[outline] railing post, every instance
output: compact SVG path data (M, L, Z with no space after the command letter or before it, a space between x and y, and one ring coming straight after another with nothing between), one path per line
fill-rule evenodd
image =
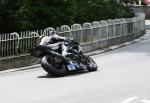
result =
M39 41L40 37L40 35L36 32L31 32L32 33L29 33L30 38L31 37L32 42L31 43L31 47L29 48L32 48L36 46L38 41Z
M83 42L86 43L91 43L93 40L93 31L92 24L88 22L82 24L83 34Z
M65 37L72 38L71 29L68 25L62 25L60 29L62 30L58 33L62 36Z
M108 25L107 21L103 21L105 20L101 21L100 20L101 28L101 39L104 40L108 39Z
M96 21L95 21L91 24L93 24L93 40L94 42L99 41L101 40L100 36L101 38L101 27L100 22Z
M16 32L14 32L9 35L14 38L11 39L16 39L17 40L17 46L16 44L15 51L18 56L18 52L20 40L19 34ZM16 38L15 37L16 35Z
M74 24L72 25L71 26L71 32L72 36L77 42L82 43L83 42L82 39L83 38L82 35L83 37L82 31L83 33L81 24Z

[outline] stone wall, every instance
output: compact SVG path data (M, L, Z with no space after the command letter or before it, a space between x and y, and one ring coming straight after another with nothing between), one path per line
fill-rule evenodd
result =
M33 57L29 55L27 55L25 56L12 57L10 58L0 60L0 70L12 69L13 68L23 67L35 64L39 63L39 59Z

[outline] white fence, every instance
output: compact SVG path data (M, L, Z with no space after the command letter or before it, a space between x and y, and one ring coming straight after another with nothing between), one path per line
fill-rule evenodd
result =
M71 27L67 25L64 25L59 28L56 29L60 36L64 36L69 38L73 38L77 41L83 46L84 50L85 51L89 51L104 47L118 43L125 42L129 40L133 39L140 36L140 32L143 31L144 31L144 25L145 15L141 13L137 15L138 16L133 18L119 19L103 21L95 21L91 23L88 22L81 25L82 24L75 24L71 25ZM29 54L29 50L37 45L39 38L42 35L47 35L51 30L55 31L55 29L51 27L49 27L44 30L31 31L27 31L19 33L16 32L14 33L0 34L0 59L4 59L16 56L28 55ZM129 37L131 36L132 38Z

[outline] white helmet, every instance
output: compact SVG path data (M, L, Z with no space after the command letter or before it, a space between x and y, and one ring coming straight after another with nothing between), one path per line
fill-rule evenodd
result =
M50 31L48 34L48 36L55 35L57 35L56 31Z

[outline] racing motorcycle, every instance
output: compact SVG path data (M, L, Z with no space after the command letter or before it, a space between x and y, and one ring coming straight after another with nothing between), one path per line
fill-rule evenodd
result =
M31 55L33 56L41 59L40 62L41 65L44 70L49 74L56 76L63 76L69 73L69 72L76 71L82 71L87 70L91 72L93 71L97 71L98 66L94 60L88 56L84 55L81 47L79 43L74 40L70 39L66 39L64 42L64 43L67 47L67 54L64 56L62 55L61 50L61 46L56 50L54 50L50 47L46 45L38 45L34 48L31 51Z

